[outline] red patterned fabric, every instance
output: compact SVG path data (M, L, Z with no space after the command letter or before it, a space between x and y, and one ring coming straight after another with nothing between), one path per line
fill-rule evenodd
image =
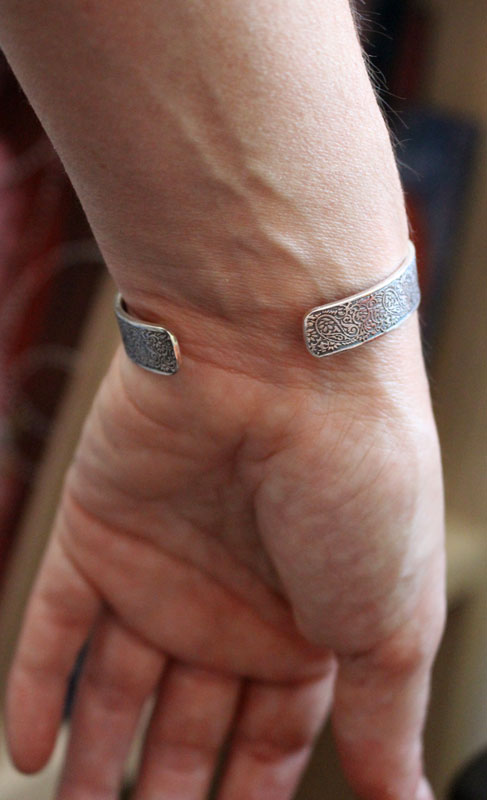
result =
M66 378L75 363L76 345L100 270L100 258L89 229L67 177L48 139L5 62L0 61L0 89L2 113L0 120L0 577L45 445Z

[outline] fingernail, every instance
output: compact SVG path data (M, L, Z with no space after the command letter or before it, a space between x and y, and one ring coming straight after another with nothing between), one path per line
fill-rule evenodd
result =
M425 778L422 778L416 794L415 800L435 800L433 792L429 783Z

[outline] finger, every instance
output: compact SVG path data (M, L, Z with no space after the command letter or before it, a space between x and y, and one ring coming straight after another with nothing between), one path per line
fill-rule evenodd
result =
M78 654L88 635L100 607L98 595L77 570L55 536L49 545L28 605L19 641L9 677L6 702L8 743L13 761L19 769L25 772L34 772L41 768L50 756L62 717L68 681Z
M425 800L428 796L423 774L421 739L429 692L430 671L438 637L432 636L425 630L421 631L419 625L415 633L405 630L368 655L344 659L340 664L336 688L333 715L335 736L346 776L359 797L364 800L381 800L387 796L398 800Z
M276 685L257 683L250 684L244 698L242 708L236 727L218 800L285 800L293 796L296 786L308 760L316 736L325 721L332 700L334 673L333 665L330 660L330 671L320 679L297 685Z
M134 800L202 800L206 798L220 750L231 725L240 692L240 680L231 677L184 665L178 662L173 664L164 678L148 731Z
M125 762L144 702L152 694L164 665L164 658L160 653L124 628L108 613L103 614L95 629L81 677L72 718L70 739L63 774L58 792L58 800L85 800L92 797L98 800L114 800L118 798Z

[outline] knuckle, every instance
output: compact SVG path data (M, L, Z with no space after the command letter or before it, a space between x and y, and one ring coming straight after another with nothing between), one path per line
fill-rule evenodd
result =
M306 751L311 745L309 732L298 727L289 730L282 726L277 730L263 732L259 735L251 735L244 731L237 732L235 739L235 746L251 755L254 760L264 763L273 763L285 758L295 756Z
M102 703L104 708L115 713L126 707L129 703L137 698L139 692L136 680L134 680L134 676L124 671L107 669L100 665L87 663L83 670L83 681L87 689L97 697L97 702Z
M422 616L414 618L406 625L379 646L373 658L376 667L393 675L406 676L416 672L422 668L428 669L431 665L442 637L446 613L443 607L439 605L435 610L430 612L426 621Z

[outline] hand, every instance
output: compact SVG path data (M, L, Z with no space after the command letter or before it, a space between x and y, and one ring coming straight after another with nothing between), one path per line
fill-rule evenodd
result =
M442 491L438 447L419 350L416 319L412 318L400 329L359 349L362 355L402 349L407 339L415 353L404 381L384 368L381 382L359 373L359 351L309 365L314 380L279 384L186 356L179 374L166 379L141 370L119 348L96 397L67 477L52 537L30 601L9 683L8 724L11 753L20 770L37 771L49 757L60 721L67 680L80 647L91 632L89 649L78 691L59 800L116 800L125 758L142 706L153 695L155 699L135 797L140 800L204 800L220 747L228 735L232 740L218 800L286 800L291 797L320 727L332 706L335 735L348 781L363 800L431 798L422 778L421 737L431 666L444 618Z

